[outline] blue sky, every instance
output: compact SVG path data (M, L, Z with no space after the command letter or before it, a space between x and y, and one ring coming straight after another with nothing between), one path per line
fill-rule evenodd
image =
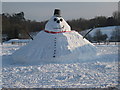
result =
M25 17L28 19L32 20L41 21L48 20L53 14L53 12L55 8L59 8L61 9L63 18L65 18L67 20L76 19L81 17L84 18L88 18L86 19L92 18L96 16L107 16L107 17L112 15L112 13L118 9L118 5L117 2L3 2L2 5L2 12L9 13L10 13L10 14L19 12L23 11L25 13Z

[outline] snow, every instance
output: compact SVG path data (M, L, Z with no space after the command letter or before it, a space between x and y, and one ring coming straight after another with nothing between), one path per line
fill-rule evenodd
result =
M11 40L4 42L7 43L13 43L11 42L18 43L27 43L33 40L29 39L11 39Z
M118 51L119 45L96 45L97 49L98 47L97 58L93 58L93 60L77 61L79 62L67 63L57 64L53 63L49 64L36 64L30 65L14 64L11 58L11 54L13 53L22 46L18 45L13 45L8 43L4 43L6 44L3 44L3 49L1 55L3 52L3 66L2 70L3 76L2 84L3 83L2 87L7 88L99 88L116 87L118 84Z
M62 17L58 17L54 15L48 22L45 27L45 30L46 30L50 32L59 32L66 31L63 33L58 33L54 34L43 31L39 32L33 41L29 42L28 44L24 46L23 44L19 45L19 44L16 45L8 43L3 43L3 48L2 53L0 53L2 57L2 62L3 66L2 71L3 76L2 81L2 87L7 88L95 88L114 87L118 85L118 53L118 46L116 45L108 45L110 46L102 45L96 45L96 47L91 43L87 40L83 38L80 34L75 31L71 31L70 27ZM8 42L13 42L20 41L15 39Z
M96 47L94 47L94 45L87 40L83 38L80 34L74 31L62 33L55 34L47 33L43 31L40 31L36 37L35 37L33 41L32 41L27 45L21 48L12 55L13 59L15 63L29 64L38 63L38 64L43 63L61 63L76 62L76 60L78 61L80 59L89 59L89 60L95 56L96 52ZM53 57L54 56L56 57Z

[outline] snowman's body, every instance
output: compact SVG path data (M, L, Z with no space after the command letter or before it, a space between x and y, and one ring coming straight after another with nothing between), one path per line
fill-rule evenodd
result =
M45 27L45 30L42 31L38 33L38 34L34 39L34 40L27 45L21 48L12 55L14 60L15 61L23 63L51 63L56 62L54 63L67 62L74 62L74 60L78 60L91 59L92 56L95 56L96 52L96 50L95 46L88 41L89 40L83 39L83 38L80 34L75 31L71 31L71 29L70 27L65 20L61 17L56 16L54 15L48 22Z

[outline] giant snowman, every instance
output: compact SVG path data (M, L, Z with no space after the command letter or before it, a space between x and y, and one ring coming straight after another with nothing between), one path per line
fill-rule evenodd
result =
M67 23L61 16L61 13L59 9L55 9L54 14L47 23L45 27L45 30L40 31L34 39L34 40L30 42L30 43L25 46L24 46L15 52L14 52L12 56L14 61L14 62L21 63L30 64L37 63L37 64L44 63L57 63L68 62L72 62L84 60L91 60L96 54L96 47L91 43L80 35L78 32L71 30L70 26Z

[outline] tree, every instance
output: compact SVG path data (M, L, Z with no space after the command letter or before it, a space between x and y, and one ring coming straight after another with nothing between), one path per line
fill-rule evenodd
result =
M35 32L43 30L45 27L45 25L47 21L43 21L39 22L36 21L26 20L24 16L24 12L21 12L12 14L4 13L2 15L2 33L8 36L9 39L16 38L14 37L23 38L27 38L25 39L29 38L29 34L28 36L27 33ZM117 11L113 13L113 16L109 17L102 16L98 16L94 18L90 19L78 18L80 19L75 19L67 21L70 26L71 26L72 30L75 30L79 32L81 31L95 27L104 27L109 25L113 26L118 25L120 25L120 13ZM106 35L104 35L104 39L107 38ZM92 36L88 36L88 40L90 37ZM96 36L96 38L100 38L98 37ZM95 40L95 37L94 38Z
M103 27L107 24L106 23L107 18L104 16L98 16L94 18L89 20L89 28L96 27Z
M101 39L102 41L106 41L107 37L108 38L107 34L103 34Z
M106 23L107 26L112 26L117 25L117 21L112 17L108 17Z
M111 32L111 36L110 40L116 42L118 42L119 41L120 43L120 26L116 26L112 33Z
M120 11L117 11L113 12L113 17L116 21L118 26L119 24L120 26Z
M24 22L25 21L24 14L25 13L21 12L16 14L11 15L7 13L3 13L2 16L2 22L3 26L2 24L3 28L2 26L3 34L7 34L9 40L10 39L19 38L19 33L23 26L22 27L22 22Z
M97 30L96 30L95 34L92 39L94 40L92 41L97 41L100 45L100 42L105 41L106 41L107 37L108 38L107 34L102 34L101 30L99 29Z
M99 28L98 31L97 29L93 38L95 41L100 42L101 41L102 33L100 30Z
M15 13L11 15L7 13L3 13L2 16L2 33L7 35L8 36L8 40L11 39L17 38L21 38L25 39L26 37L26 39L30 37L29 36L28 33L43 30L41 29L45 29L44 28L45 23L43 22L39 22L27 20L24 18L24 13L22 12L18 13Z

